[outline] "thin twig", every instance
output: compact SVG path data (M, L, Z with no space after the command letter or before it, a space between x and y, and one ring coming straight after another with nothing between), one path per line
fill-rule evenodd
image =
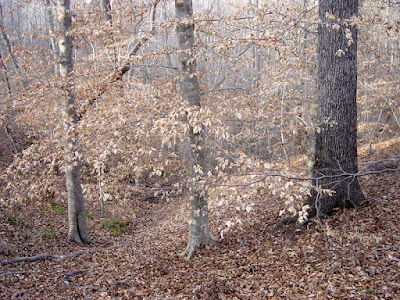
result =
M134 46L130 51L127 56L126 60L121 67L117 68L107 79L107 81L103 83L99 90L99 92L92 98L87 103L78 114L78 120L81 120L91 106L105 93L107 84L114 83L121 80L123 77L131 68L130 60L134 57L145 43L152 37L156 34L155 20L156 16L156 10L157 6L161 0L157 0L152 4L150 12L150 28L149 32L142 37Z
M344 172L339 174L331 175L327 175L323 174L319 176L315 177L306 177L287 175L278 172L272 173L267 173L251 174L256 176L258 175L263 177L243 184L221 184L210 182L206 182L206 185L210 186L233 187L247 187L262 182L269 177L279 177L284 178L290 180L307 181L314 180L320 180L328 178L356 177L360 177L375 174L380 174L390 172L400 172L400 167L398 168L385 168L381 170L361 172L354 173Z

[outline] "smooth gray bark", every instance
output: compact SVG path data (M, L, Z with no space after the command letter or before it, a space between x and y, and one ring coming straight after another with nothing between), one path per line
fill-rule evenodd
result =
M57 0L57 8L60 31L59 43L60 59L60 75L64 80L64 85L65 99L63 102L64 126L65 134L65 146L66 150L65 159L66 185L68 197L68 222L69 226L68 237L68 242L85 243L89 243L90 239L87 232L85 212L84 209L84 202L80 178L80 161L76 154L76 138L75 127L77 123L77 116L74 105L75 100L75 96L73 92L73 82L71 75L73 68L73 62L72 55L73 45L72 38L68 33L71 27L70 0Z
M365 205L366 201L361 191L357 176L339 176L344 173L353 174L358 173L357 144L357 106L356 102L357 82L357 25L350 20L358 15L358 0L326 0L320 1L319 8L320 24L318 30L318 84L317 117L318 127L316 133L315 155L313 169L313 178L323 175L327 177L320 180L314 180L314 184L318 189L310 200L312 211L311 216L322 216L332 214L336 208L347 208ZM321 192L321 189L328 189L333 191L332 195Z
M46 16L48 21L49 27L48 32L49 30L50 40L51 49L53 52L53 57L54 61L57 61L58 57L58 47L55 36L55 27L53 19L53 14L51 5L50 0L46 0L45 2L46 4L46 8L47 12ZM60 77L59 66L60 65L56 64L54 66L54 72L57 77Z
M209 244L214 244L215 242L211 237L209 230L208 217L208 207L206 191L205 187L201 185L201 175L199 169L205 172L205 155L204 128L194 130L193 126L189 127L189 140L188 159L190 171L190 211L189 232L187 248L181 253L189 260L199 247ZM195 58L193 53L194 37L194 24L191 20L193 13L192 0L175 0L175 6L176 16L178 23L176 30L178 38L179 58L181 74L180 79L180 88L181 94L189 109L200 110L200 93L198 80L195 74L196 68ZM188 121L190 122L190 115Z

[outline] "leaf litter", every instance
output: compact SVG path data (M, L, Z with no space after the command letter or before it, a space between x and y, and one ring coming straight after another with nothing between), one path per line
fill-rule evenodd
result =
M363 191L370 203L369 207L353 210L340 210L332 217L319 222L311 222L301 230L291 225L277 231L275 225L279 220L279 211L285 207L282 199L265 190L240 199L246 209L239 209L235 204L216 207L210 214L210 225L213 236L220 240L217 245L200 249L194 258L188 262L178 255L185 247L187 237L188 201L183 195L157 204L138 201L140 211L120 236L110 236L110 232L94 217L87 220L93 243L86 247L65 242L67 227L65 213L58 213L43 205L22 205L11 209L1 208L0 237L0 258L1 262L20 257L29 257L48 254L50 259L0 265L0 299L40 299L277 299L399 299L400 295L400 176L399 172L365 176L360 179ZM380 159L395 154L392 149L400 149L400 141L396 141L380 150L376 157L361 155L364 160ZM130 210L123 204L115 210L121 220L127 216L122 213ZM55 237L42 238L39 232L49 232L55 229ZM219 228L226 228L221 239Z

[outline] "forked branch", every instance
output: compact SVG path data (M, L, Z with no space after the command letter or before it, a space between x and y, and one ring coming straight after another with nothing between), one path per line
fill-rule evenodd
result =
M155 35L156 31L155 23L156 13L156 9L161 0L157 0L152 4L150 12L150 28L149 32L142 37L134 46L128 54L126 60L117 68L108 77L106 81L102 83L97 94L88 101L84 106L78 113L78 121L82 119L92 105L106 92L108 84L114 83L122 79L124 75L132 68L130 62L133 57L137 55L138 52L141 48L149 39Z

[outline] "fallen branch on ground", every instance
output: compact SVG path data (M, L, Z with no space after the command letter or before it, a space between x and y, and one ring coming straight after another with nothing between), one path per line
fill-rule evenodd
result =
M14 299L22 296L29 291L25 290L21 290L23 291L16 292L12 297L12 299Z
M396 245L394 245L382 248L379 248L375 250L378 251L391 250L400 249L400 244Z
M17 275L28 275L34 273L39 273L39 271L13 271L15 272L10 272L0 273L0 276L4 276Z
M29 257L18 257L13 259L1 261L1 265L5 265L12 264L20 262L34 262L40 260L64 260L64 259L76 257L83 254L94 253L105 251L106 251L113 248L120 247L117 245L108 248L100 249L90 249L78 251L72 253L67 255L61 255L49 254L47 253Z
M70 279L71 279L71 277L81 274L83 274L87 272L87 269L82 269L84 270L79 270L66 273L62 276L61 275L61 279L64 284L68 284Z

